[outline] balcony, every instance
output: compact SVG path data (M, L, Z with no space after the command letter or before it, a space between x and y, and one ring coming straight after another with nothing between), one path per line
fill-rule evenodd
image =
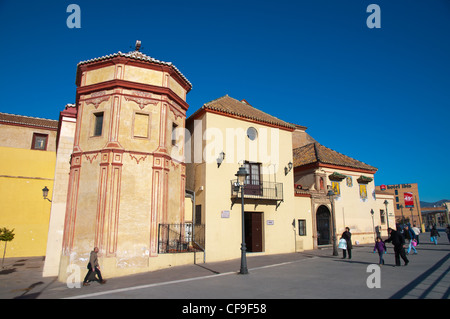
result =
M277 204L277 208L284 199L283 194L283 183L268 182L264 181L257 184L245 184L244 191L244 199L248 202L247 200L252 200L249 202L256 204L261 203L265 203L269 204L274 201ZM239 187L236 186L239 180L235 179L231 181L231 190L232 206L239 200L241 199L241 191Z

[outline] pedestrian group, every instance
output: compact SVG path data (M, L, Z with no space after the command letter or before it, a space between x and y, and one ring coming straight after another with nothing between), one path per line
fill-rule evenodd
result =
M395 266L401 266L401 260L403 260L405 267L409 262L408 256L412 250L414 255L418 253L416 248L419 243L419 236L421 232L419 228L414 225L412 226L408 224L406 225L397 225L397 229L388 228L389 238L383 241L378 230L373 252L379 254L379 266L384 265L384 256L387 252L385 243L392 243L394 247L395 262ZM352 245L350 228L347 226L341 236L338 247L343 250L343 259L347 258L348 254L348 259L352 259L351 249L352 251ZM436 245L440 235L435 226L433 226L430 232L430 240ZM450 225L448 225L445 231L450 243Z

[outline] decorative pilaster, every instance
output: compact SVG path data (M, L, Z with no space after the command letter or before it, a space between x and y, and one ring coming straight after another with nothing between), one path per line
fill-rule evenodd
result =
M96 223L95 238L95 242L100 251L105 252L107 257L115 256L117 248L118 224L119 218L120 196L122 172L123 151L119 150L103 150L101 153L101 158L99 180Z

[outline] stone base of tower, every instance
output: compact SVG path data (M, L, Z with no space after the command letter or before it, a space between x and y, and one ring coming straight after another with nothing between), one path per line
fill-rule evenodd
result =
M177 266L203 263L204 257L203 252L188 252L190 253L168 254L161 254L156 257L144 257L139 259L138 264L127 265L122 263L115 257L100 257L98 258L103 278L105 279L130 275L158 270ZM80 258L75 260L69 256L62 256L61 259L58 280L61 282L74 282L72 283L82 282L87 272L87 265L89 256Z

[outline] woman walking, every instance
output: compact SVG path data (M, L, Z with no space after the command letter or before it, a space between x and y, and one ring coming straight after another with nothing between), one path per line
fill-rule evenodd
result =
M345 259L348 251L348 259L351 259L352 255L351 254L352 247L351 238L350 228L346 226L345 231L342 235L341 238L345 239L347 244L347 248L345 249L343 249L343 259Z
M434 242L435 245L437 245L437 239L438 235L440 237L439 233L436 228L436 226L433 226L430 233L431 241Z

